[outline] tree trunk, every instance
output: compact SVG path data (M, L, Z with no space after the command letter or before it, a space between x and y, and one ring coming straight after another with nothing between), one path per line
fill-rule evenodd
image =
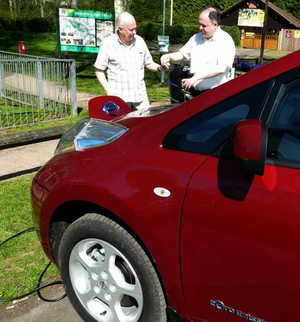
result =
M42 0L40 2L41 14L41 18L44 18L44 4Z
M126 11L127 4L127 0L114 0L115 17L115 20L119 14L125 11Z
M9 0L9 4L11 17L13 17L14 14L13 9L13 1L11 0Z

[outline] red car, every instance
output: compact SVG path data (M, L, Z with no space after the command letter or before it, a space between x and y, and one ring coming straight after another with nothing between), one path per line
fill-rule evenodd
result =
M121 115L126 106L123 101L114 97L96 98L90 111L91 118L80 121L62 137L54 156L36 175L32 183L33 220L45 252L58 266L69 299L84 321L115 322L207 321L211 322L240 321L272 322L299 321L300 283L299 275L300 259L300 50L234 79L186 102ZM94 118L102 113L103 107L111 121Z

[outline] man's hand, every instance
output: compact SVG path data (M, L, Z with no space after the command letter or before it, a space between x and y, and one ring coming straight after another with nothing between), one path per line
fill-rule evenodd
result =
M159 67L159 69L161 72L166 71L170 70L169 69L169 67L165 65L162 65L162 63Z
M186 90L189 90L193 84L197 81L197 79L194 75L193 77L185 79L182 79L182 88Z
M168 70L170 66L170 59L169 55L165 54L167 55L162 55L160 59L161 65Z

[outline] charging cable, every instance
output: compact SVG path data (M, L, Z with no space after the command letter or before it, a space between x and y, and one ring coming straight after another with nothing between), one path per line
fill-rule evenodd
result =
M9 302L18 300L23 298L36 292L38 293L39 298L46 302L57 302L61 300L67 296L66 294L62 295L62 296L55 299L48 299L44 297L43 297L40 291L45 288L50 286L62 284L62 281L55 281L46 283L42 285L41 286L41 281L44 275L51 264L51 260L47 265L46 267L39 278L37 287L33 290L27 293L13 298L5 299L0 299L0 302ZM4 241L0 243L0 247L5 243L12 239L17 237L27 232L35 231L34 230L33 226L32 228L27 229L18 233L17 234L10 237Z

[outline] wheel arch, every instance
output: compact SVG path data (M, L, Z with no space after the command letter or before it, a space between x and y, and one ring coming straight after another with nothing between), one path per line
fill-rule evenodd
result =
M131 234L135 240L139 243L151 261L154 268L160 281L165 297L166 302L168 308L168 298L165 286L162 277L158 268L155 260L143 241L135 231L125 222L118 216L105 208L91 202L85 201L81 201L77 200L75 201L69 201L59 206L53 213L49 227L49 239L51 250L52 258L57 265L58 257L58 251L60 243L64 233L68 227L70 225L78 219L88 213L95 213L99 215L102 215L114 221L124 228L127 232ZM72 216L69 216L70 212L72 212ZM169 310L168 311L168 315L170 315ZM170 321L174 321L172 318Z

